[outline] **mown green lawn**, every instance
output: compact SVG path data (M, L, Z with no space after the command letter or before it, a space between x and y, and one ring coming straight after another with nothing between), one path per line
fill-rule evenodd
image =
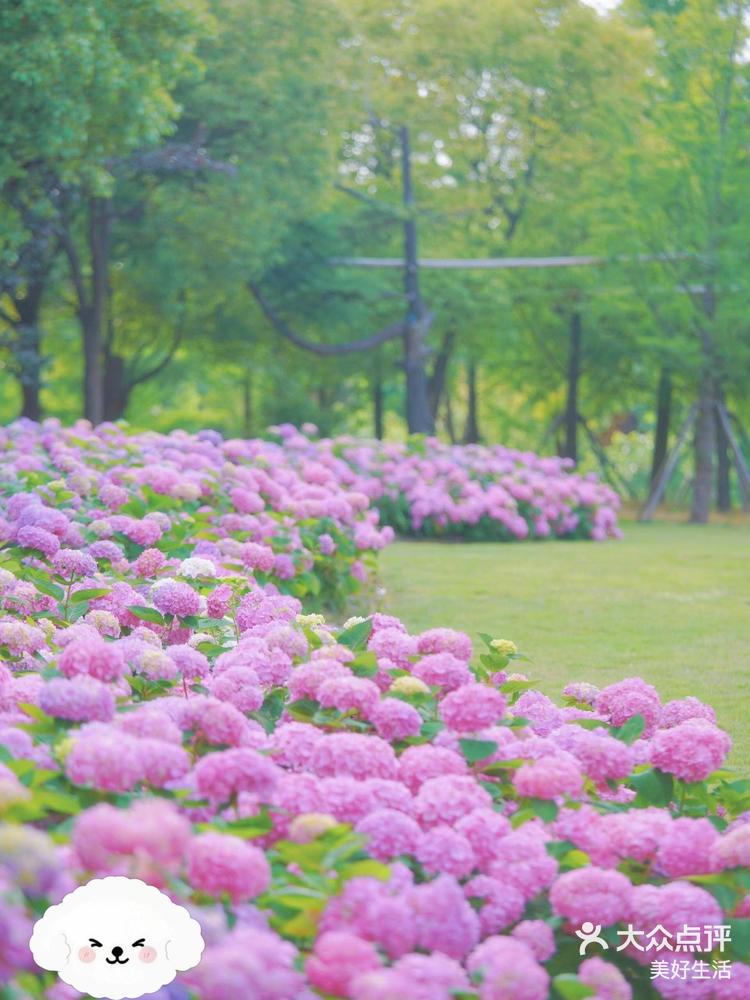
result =
M640 675L656 686L664 700L692 694L714 705L720 724L730 732L736 744L731 763L747 770L750 760L750 523L698 526L676 523L624 523L625 538L618 542L549 542L506 544L450 544L401 540L382 553L381 573L387 591L382 610L398 614L413 631L442 625L513 640L533 661L525 667L547 694L558 699L565 682L586 679L601 686L627 676Z

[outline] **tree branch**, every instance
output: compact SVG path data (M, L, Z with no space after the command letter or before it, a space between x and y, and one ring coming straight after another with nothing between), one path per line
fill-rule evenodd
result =
M71 276L76 293L79 310L84 311L87 307L87 302L85 286L80 260L77 252L69 232L63 225L58 230L58 237L60 245L69 261Z
M400 320L363 339L342 344L322 344L306 340L295 333L283 319L279 316L254 282L248 281L247 286L259 305L264 315L278 333L298 347L321 356L331 356L349 354L374 348L387 341L402 335L405 329L404 322Z
M403 212L401 208L395 206L391 206L380 200L369 196L355 189L336 181L333 185L334 189L364 203L382 213L399 219L403 219Z
M166 368L173 358L182 340L183 331L180 326L175 332L172 344L168 352L158 364L137 376L128 379L128 392L136 386L155 377Z

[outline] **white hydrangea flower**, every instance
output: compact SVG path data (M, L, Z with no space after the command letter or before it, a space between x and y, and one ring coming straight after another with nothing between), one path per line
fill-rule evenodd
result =
M342 630L346 630L354 626L363 623L368 619L360 616L353 616L346 620L342 626Z
M179 574L183 577L189 578L212 577L216 577L216 568L213 562L207 559L199 557L190 557L183 560L180 565Z
M299 625L314 628L325 624L325 617L321 614L312 613L310 614L299 614L296 616L296 620Z
M197 632L192 634L188 640L187 644L192 647L196 647L203 643L214 643L214 639L210 634L203 632Z

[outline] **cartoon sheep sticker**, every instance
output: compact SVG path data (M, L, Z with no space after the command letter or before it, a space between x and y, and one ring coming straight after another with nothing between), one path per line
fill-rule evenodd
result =
M200 960L204 947L200 926L186 911L157 889L139 880L118 876L93 880L70 893L58 904L50 907L34 926L30 947L35 961L41 968L57 972L62 980L80 992L108 1000L130 1000L155 992L172 981L177 973L195 967Z

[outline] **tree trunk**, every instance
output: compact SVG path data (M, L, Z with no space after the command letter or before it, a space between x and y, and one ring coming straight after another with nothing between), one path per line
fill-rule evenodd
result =
M729 441L721 421L718 417L718 413L714 413L715 420L717 463L716 498L718 511L729 512L732 506L731 499L731 464L729 452ZM723 392L719 389L717 393L717 400L720 404L724 404Z
M434 434L434 421L428 399L428 383L425 363L427 355L426 334L429 322L419 289L417 246L417 236L411 175L409 129L403 126L400 130L402 166L403 201L405 210L404 233L405 276L404 283L407 302L407 313L403 340L404 346L404 363L406 379L406 414L409 433Z
M690 519L694 523L705 523L709 520L713 486L713 458L715 439L715 407L716 399L715 380L710 369L705 365L699 388L698 411L694 439L695 471Z
M451 444L455 444L457 439L456 436L453 412L452 397L450 384L446 383L444 395L445 428Z
M109 202L102 198L92 198L89 205L89 244L91 260L91 300L79 311L84 344L84 412L86 417L95 425L104 420L104 367L103 363L104 329L108 287L109 227Z
M565 439L563 449L563 456L578 461L577 437L578 429L578 404L582 341L582 327L580 311L576 310L571 314L570 330L566 404L564 422Z
M242 386L243 414L243 432L246 437L250 437L252 430L252 420L253 414L252 409L252 384L251 373L248 368L244 374Z
M712 282L707 280L703 293L703 318L700 333L702 356L702 365L699 384L698 407L694 441L695 469L690 517L692 523L707 523L709 519L713 488L713 457L716 437L715 424L718 385L716 378L716 363L712 332L716 308L715 290Z
M651 468L650 483L653 487L657 476L666 459L668 451L668 442L671 418L672 391L673 389L670 372L666 369L661 369L657 390L656 415L656 424Z
M431 374L428 381L428 398L434 423L436 420L445 386L449 363L455 340L455 331L450 330L444 334L440 348L435 358Z
M22 396L21 416L36 421L41 420L41 410L40 397L42 360L41 355L41 336L39 321L44 284L42 280L35 280L30 282L23 298L14 299L14 305L18 313L19 321L16 328L17 342L15 357Z
M131 388L127 381L125 371L125 361L121 356L111 353L106 355L105 362L103 396L103 419L107 421L115 421L124 417L127 408Z
M467 378L468 396L467 415L463 438L463 444L470 444L479 443L480 439L480 435L478 423L478 409L477 378L476 365L473 359L467 364Z
M372 383L372 395L373 413L374 435L377 440L382 440L384 436L384 420L383 387L382 379L379 372L375 376Z

